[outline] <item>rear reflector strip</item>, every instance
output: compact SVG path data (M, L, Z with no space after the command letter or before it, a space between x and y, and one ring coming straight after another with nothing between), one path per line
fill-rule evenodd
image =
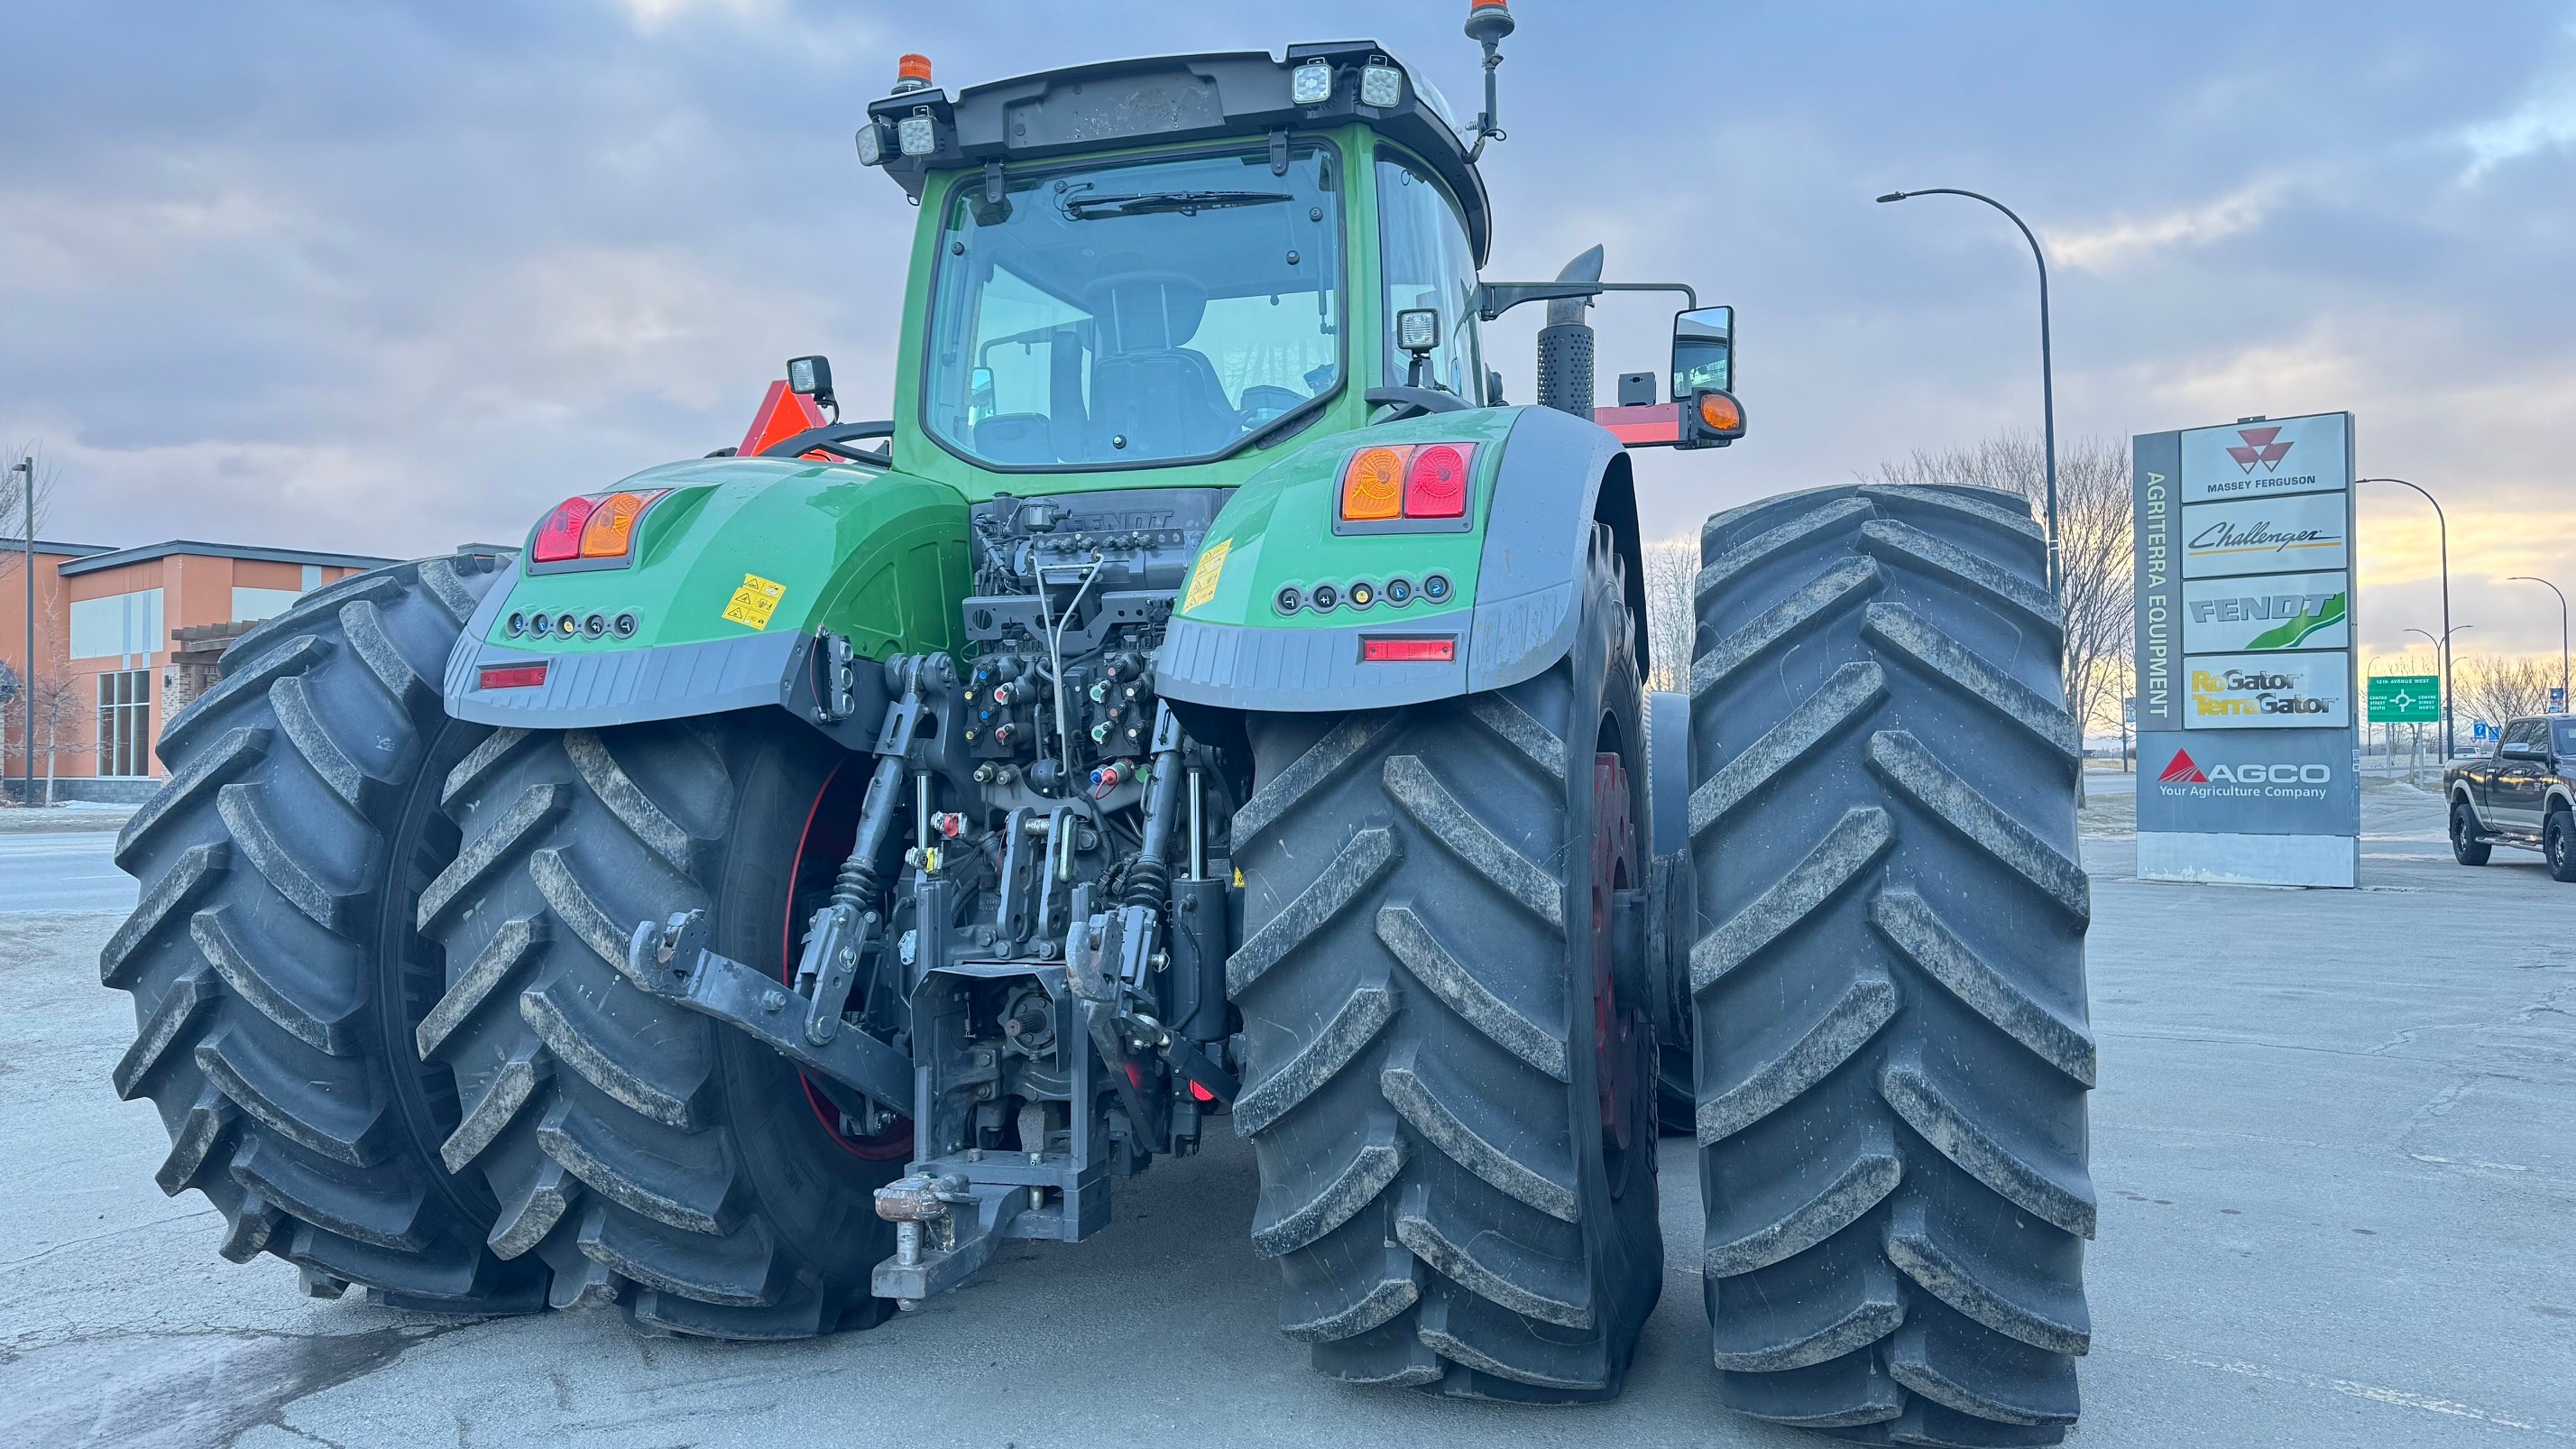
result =
M482 666L479 672L479 687L487 690L543 686L546 680L549 666L545 661L531 664Z
M1364 637L1362 641L1362 662L1455 662L1455 636L1442 637L1374 638Z

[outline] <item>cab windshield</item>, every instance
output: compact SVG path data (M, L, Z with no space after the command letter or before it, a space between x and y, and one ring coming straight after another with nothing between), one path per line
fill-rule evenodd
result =
M1292 146L1285 174L1274 172L1269 150L1148 160L1008 177L997 201L980 176L960 184L942 224L923 406L928 431L952 449L981 463L1013 468L1124 467L1213 457L1338 386L1342 369L1339 163L1329 149Z

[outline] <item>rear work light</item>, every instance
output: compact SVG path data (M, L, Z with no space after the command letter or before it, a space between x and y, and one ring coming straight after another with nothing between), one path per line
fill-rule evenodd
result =
M479 687L483 689L504 689L542 686L546 680L549 666L544 661L530 664L481 666L479 673Z
M1428 637L1362 638L1362 662L1455 662L1455 636Z
M1339 518L1348 522L1386 522L1401 519L1451 520L1464 518L1467 508L1470 472L1477 445L1470 443L1439 443L1424 445L1374 445L1357 450L1346 463L1339 493Z
M640 492L623 491L565 499L540 523L530 547L531 561L538 563L555 563L579 560L616 560L628 557L633 547L635 525L647 508L670 490L663 489Z

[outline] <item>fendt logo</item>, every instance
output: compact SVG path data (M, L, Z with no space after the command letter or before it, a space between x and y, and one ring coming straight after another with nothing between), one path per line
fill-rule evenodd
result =
M2178 750L2158 779L2160 783L2197 785L2220 784L2251 786L2274 785L2324 785L2332 780L2331 767L2323 764L2253 764L2199 766L2185 750Z
M2275 441L2284 428L2277 426L2239 429L2242 446L2229 446L2226 450L2249 476L2259 464L2267 472L2275 472L2295 443Z

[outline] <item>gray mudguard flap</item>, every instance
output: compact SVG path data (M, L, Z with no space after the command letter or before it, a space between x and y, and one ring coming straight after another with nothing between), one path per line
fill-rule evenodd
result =
M889 697L882 670L873 659L856 658L838 690L826 687L827 662L815 658L820 642L813 633L783 633L618 651L554 654L506 648L484 642L517 581L515 561L487 593L450 655L443 684L445 708L452 717L469 722L529 729L584 729L780 706L852 750L872 747ZM487 690L480 682L486 668L542 663L549 667L543 684Z
M1541 674L1571 649L1577 627L1577 588L1606 477L1616 464L1625 490L1625 452L1614 435L1588 420L1549 408L1524 407L1511 427L1493 487L1463 657L1453 663L1361 663L1361 637L1388 631L1384 620L1334 629L1275 629L1174 618L1156 658L1156 688L1167 699L1231 709L1288 712L1335 712L1409 705L1501 688ZM1633 500L1623 494L1617 508L1633 523ZM1641 586L1631 559L1631 594Z

